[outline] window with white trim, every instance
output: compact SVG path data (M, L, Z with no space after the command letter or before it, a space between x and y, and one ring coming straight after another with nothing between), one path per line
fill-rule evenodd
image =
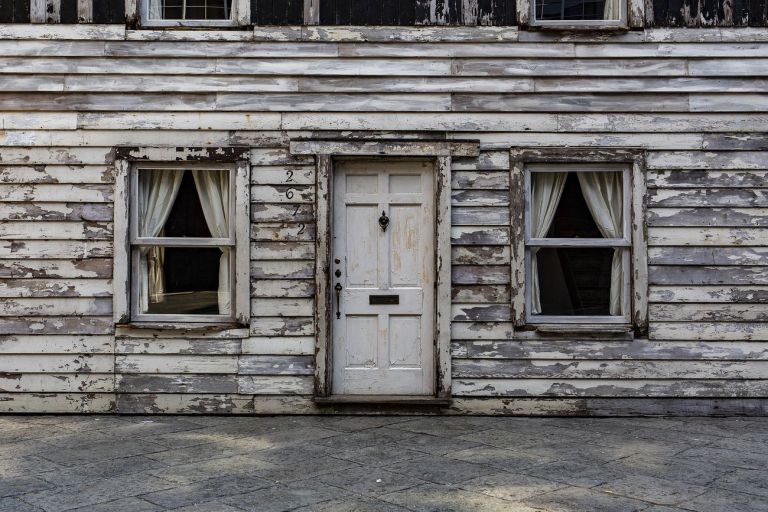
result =
M629 324L631 320L630 276L632 241L631 166L623 164L530 164L525 166L525 246L527 323L536 324L571 323L612 323Z
M590 27L598 25L602 27L617 26L625 26L627 18L627 0L534 0L531 5L533 25L544 26L550 25L555 26L569 25Z
M204 321L211 322L231 320L234 289L232 285L236 242L234 223L233 167L212 167L146 166L136 165L131 177L130 249L131 253L131 320L156 321L174 317L188 321Z
M157 328L221 327L228 328L247 325L250 319L249 246L249 169L247 148L117 148L115 198L114 315L117 325Z
M237 23L237 11L240 0L142 0L141 6L142 20L142 26L231 26Z

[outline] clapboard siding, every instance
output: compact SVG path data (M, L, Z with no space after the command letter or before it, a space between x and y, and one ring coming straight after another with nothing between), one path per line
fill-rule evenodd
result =
M305 138L471 139L480 141L479 156L451 158L451 348L455 403L448 413L508 412L513 403L531 414L648 412L713 413L715 407L755 413L768 392L768 189L768 117L764 113L768 67L768 36L719 28L583 36L460 28L413 30L377 27L264 27L251 31L128 31L114 27L0 27L0 232L0 400L3 411L170 413L320 413L312 401L315 368L316 245L326 234L317 228L318 176L314 157L289 153L289 141ZM208 335L186 330L127 330L112 321L115 146L250 146L250 327ZM512 245L518 238L509 151L520 146L641 148L647 151L649 330L646 334L546 333L514 327ZM477 2L477 14L435 22L498 25L499 2ZM64 2L58 16L69 21L72 8ZM303 2L296 2L292 16L303 16ZM353 4L336 1L334 9Z

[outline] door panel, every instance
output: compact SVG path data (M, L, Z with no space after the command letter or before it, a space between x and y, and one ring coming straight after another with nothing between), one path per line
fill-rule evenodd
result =
M399 395L431 395L434 391L434 230L434 169L432 163L423 161L399 161L357 160L337 163L334 170L333 247L331 274L334 312L332 326L333 376L332 389L334 394ZM385 229L379 224L382 216L389 218Z

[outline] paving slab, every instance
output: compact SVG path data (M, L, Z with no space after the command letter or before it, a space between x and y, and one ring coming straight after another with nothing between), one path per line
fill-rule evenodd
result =
M768 512L768 418L534 418L366 416L261 417L151 416L20 416L0 415L0 512L240 512L250 510L262 512L623 512Z

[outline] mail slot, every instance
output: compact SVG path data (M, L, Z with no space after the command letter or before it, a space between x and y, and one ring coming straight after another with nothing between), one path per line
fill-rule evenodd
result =
M400 303L399 299L399 295L369 295L369 305L397 305Z

